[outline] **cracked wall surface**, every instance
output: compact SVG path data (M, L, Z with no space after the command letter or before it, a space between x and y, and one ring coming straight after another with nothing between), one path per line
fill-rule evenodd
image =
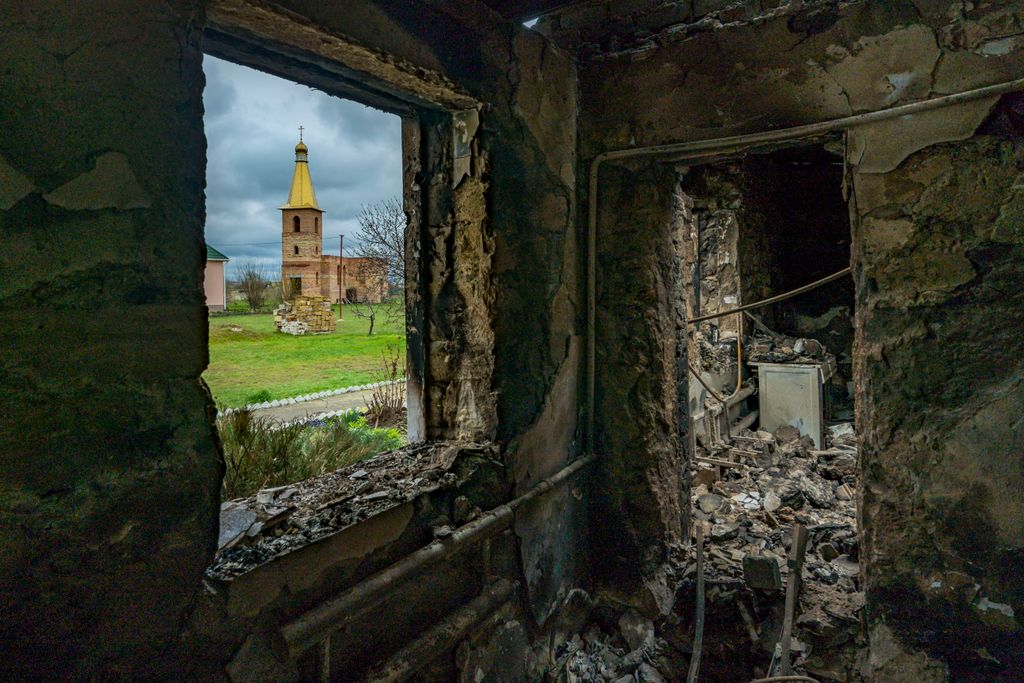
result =
M663 143L703 139L815 122L890 106L930 95L948 94L1020 77L1024 67L1021 35L1024 31L1024 12L1019 3L897 2L807 3L803 10L757 20L708 25L677 40L666 38L644 49L603 52L580 64L580 79L584 116L581 122L582 155L586 158L600 151ZM622 92L641 92L644 97L621 97Z
M863 492L861 511L870 622L884 643L896 637L943 663L947 672L931 663L907 668L903 659L878 657L868 668L875 680L1012 680L1024 667L1020 643L1024 602L1024 576L1016 569L1024 553L1024 511L1018 494L1024 484L1024 427L1017 416L1024 396L1019 330L1024 323L1022 214L1022 143L1018 130L988 123L969 141L933 145L912 155L886 174L853 170L854 259L858 288L856 358L858 424L862 425ZM1011 97L995 110L990 122L1004 114L1018 127L1020 96Z

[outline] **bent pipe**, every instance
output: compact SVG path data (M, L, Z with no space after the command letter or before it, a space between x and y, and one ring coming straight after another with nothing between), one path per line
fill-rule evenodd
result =
M271 634L271 645L275 656L282 662L295 658L324 640L355 612L381 598L388 592L456 554L466 546L492 537L512 527L517 509L564 483L596 459L592 454L577 459L554 475L540 482L529 491L455 530L449 537L437 540L376 573L337 596L300 615Z

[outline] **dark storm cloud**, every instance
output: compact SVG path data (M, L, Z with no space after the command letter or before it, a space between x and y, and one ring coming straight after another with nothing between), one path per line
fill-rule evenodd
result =
M207 82L204 94L206 136L208 140L206 241L230 256L229 270L251 257L264 261L276 274L280 261L280 213L276 208L286 201L294 167L294 147L298 138L298 126L302 124L318 201L324 212L324 253L338 253L338 233L346 234L346 253L353 245L359 207L401 194L401 127L397 117L278 78L208 56L203 59Z

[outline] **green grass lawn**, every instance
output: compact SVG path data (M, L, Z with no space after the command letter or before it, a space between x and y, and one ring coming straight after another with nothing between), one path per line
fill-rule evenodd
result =
M384 366L382 354L392 357L398 353L400 367L404 366L405 352L404 323L400 316L391 316L394 320L388 321L382 308L377 317L373 336L368 336L369 320L358 318L346 308L344 321L337 323L337 332L320 335L294 336L275 332L272 315L266 314L210 317L209 322L209 366L203 376L219 406L235 407L244 405L259 392L266 391L270 400L377 381L383 378Z

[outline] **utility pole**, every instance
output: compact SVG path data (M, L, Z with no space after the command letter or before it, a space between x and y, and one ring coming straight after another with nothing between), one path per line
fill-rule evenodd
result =
M338 317L339 321L344 321L345 317L345 238L344 234L338 234Z

